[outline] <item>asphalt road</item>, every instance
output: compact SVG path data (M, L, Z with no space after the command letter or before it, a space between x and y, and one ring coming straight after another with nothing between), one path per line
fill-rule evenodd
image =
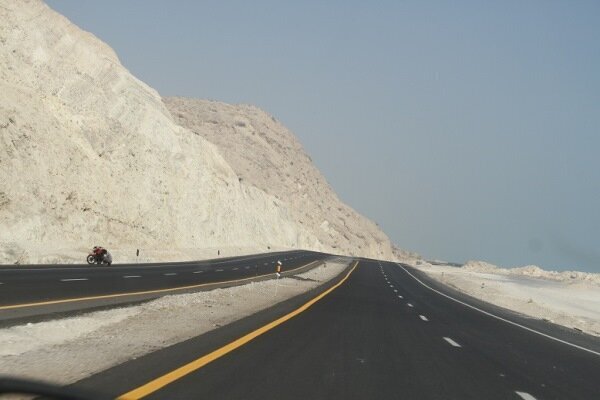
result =
M54 316L58 313L102 307L149 299L172 293L171 289L184 288L191 290L203 289L196 286L217 283L223 287L223 282L230 281L238 285L237 280L254 279L258 276L272 277L278 260L282 261L282 272L295 269L316 260L327 258L326 254L302 251L271 253L196 262L149 264L114 264L110 266L81 265L17 266L0 266L0 325L5 325L24 320L31 321L33 317ZM186 289L180 289L175 292L180 292Z
M465 305L450 291L443 295L423 285L412 272L396 264L363 260L347 279L310 307L271 329L262 329L256 337L239 347L225 346L298 308L324 289L316 290L201 336L128 362L76 383L75 388L100 391L110 396L118 396L140 387L149 389L144 395L131 398L164 399L515 399L600 399L600 354L597 340L588 337L580 338L578 344L569 342L568 334L553 326L537 327L526 320L481 303L474 308ZM165 375L187 365L176 373Z

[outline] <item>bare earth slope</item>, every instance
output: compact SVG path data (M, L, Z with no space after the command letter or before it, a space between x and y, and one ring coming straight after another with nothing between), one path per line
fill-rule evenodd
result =
M312 235L294 223L282 202L251 186L241 184L236 175L211 143L174 123L157 92L132 76L121 64L112 50L92 35L83 31L39 1L0 0L0 240L0 263L64 261L72 255L82 261L86 247L99 243L119 250L140 247L175 249L229 246L266 250L267 245L282 247L307 246L314 243ZM124 250L119 262L134 254Z
M382 259L394 259L393 246L387 236L371 221L340 201L323 176L315 167L295 136L272 116L253 106L247 105L232 105L216 101L171 97L163 100L177 122L191 131L215 144L225 159L243 181L255 186L289 205L293 218L317 237L322 248L335 253L359 255Z
M260 157L277 157L277 151L269 152L255 146L246 150L257 151L264 177L245 173L233 157L223 158L219 148L206 139L210 136L204 127L198 135L179 125L184 122L180 117L175 121L157 92L130 74L120 63L112 49L92 35L83 31L38 0L0 0L0 177L0 263L24 263L82 261L86 250L97 243L113 249L116 262L135 259L135 248L143 248L141 261L164 259L181 260L202 257L201 249L221 249L221 255L270 249L301 248L391 258L391 246L384 234L337 200L322 178L307 160L299 159L299 175L290 164L290 177L278 174L282 159L267 160ZM237 120L232 130L250 129L251 112L256 113L253 124L267 117L250 107L246 122ZM290 194L287 182L269 189L275 178L290 179L296 189ZM229 120L225 118L222 125L211 123L213 136L229 128ZM257 136L267 128L280 132L283 128L271 121L273 125L257 126ZM266 144L288 143L300 152L297 142L277 140ZM313 187L314 178L324 182Z

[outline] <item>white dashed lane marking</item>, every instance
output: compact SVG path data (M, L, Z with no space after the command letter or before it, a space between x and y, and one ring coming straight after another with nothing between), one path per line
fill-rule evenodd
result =
M446 337L443 337L444 340L454 347L462 347L462 346L450 338Z
M89 279L87 278L70 278L66 279L61 279L59 280L63 282L80 281L86 281Z
M427 322L428 321L429 321L426 316L422 315L419 315L420 319Z
M216 269L216 272L222 272L225 270L221 269Z
M173 276L178 274L176 273L165 273L162 275L167 276Z
M200 270L199 271L195 271L192 273L197 274L205 272L201 270Z
M246 266L245 269L250 269L250 267L248 266Z
M127 275L125 276L122 277L126 279L133 278L139 278L142 276L138 275Z
M394 292L397 293L399 291L396 289L394 289Z
M234 270L234 271L239 269L236 267L232 269Z
M403 299L403 296L402 295L398 295L398 298Z
M539 335L575 348L600 356L600 352L595 351L563 340L541 332L496 315L454 298L429 286L416 277L400 264L396 264L404 271L423 286L432 291L440 295L460 304L496 319Z
M524 392L516 391L514 392L524 400L536 400L536 398L528 393Z
M411 303L407 303L408 307L412 307L410 308L414 307Z

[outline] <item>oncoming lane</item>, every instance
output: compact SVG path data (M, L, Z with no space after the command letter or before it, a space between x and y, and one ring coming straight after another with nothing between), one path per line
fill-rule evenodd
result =
M266 279L274 277L275 269L270 263L267 267L262 266L263 262L277 260L288 254L293 254L295 259L283 262L283 272L296 270L329 256L321 253L295 251L290 253L278 253L239 257L233 259L188 263L145 264L104 267L34 267L28 268L0 267L0 277L4 284L0 290L0 321L20 320L24 318L51 312L65 312L76 309L112 305L129 301L137 301L160 296L176 291L200 289L215 284L238 284L247 282L252 279Z

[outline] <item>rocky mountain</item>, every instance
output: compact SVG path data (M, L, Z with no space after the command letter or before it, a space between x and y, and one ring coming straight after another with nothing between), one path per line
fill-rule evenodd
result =
M163 99L176 122L216 145L222 155L241 180L288 204L293 220L311 232L328 251L346 254L362 254L378 258L393 259L393 247L386 235L372 222L341 202L324 177L316 168L296 137L274 117L251 105L232 105L214 101L173 97Z
M375 226L341 203L306 157L297 141L280 125L253 107L236 107L215 103L189 103L189 109L174 110L183 100L167 100L171 113L157 92L136 78L122 66L113 50L91 34L83 31L38 0L0 0L0 214L0 263L82 261L85 251L95 243L113 248L116 262L135 260L135 249L143 249L141 261L160 259L189 259L208 255L225 254L293 248L302 248L385 258L393 258L391 242ZM245 142L231 142L230 148L240 148L231 154L216 137L226 137L224 133L249 138L257 157L242 157L241 152ZM277 156L277 146L289 146L281 156ZM196 105L204 104L207 110L201 113Z

